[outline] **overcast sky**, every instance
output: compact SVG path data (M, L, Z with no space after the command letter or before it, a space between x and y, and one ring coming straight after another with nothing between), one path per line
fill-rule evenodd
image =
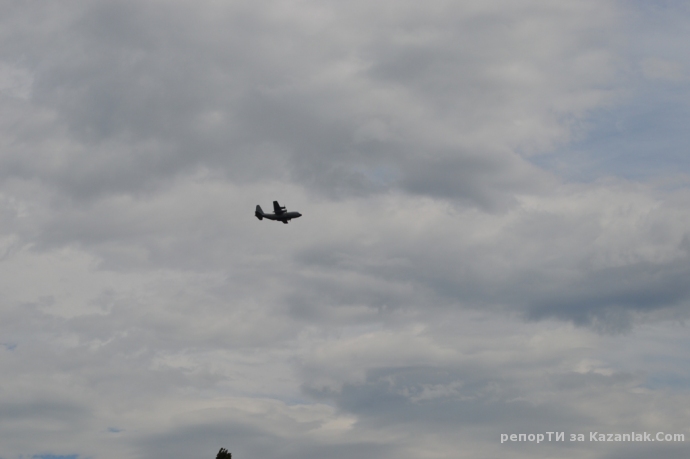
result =
M0 459L211 459L224 446L238 459L394 458L398 459L513 458L687 458L690 450L690 162L690 6L682 0L263 0L62 0L3 0L0 18ZM597 443L588 441L590 432L685 433L686 443ZM254 218L255 205L270 209L273 199L304 216L288 225ZM550 432L566 432L566 442L500 444L501 434ZM569 434L586 434L586 442L567 442Z

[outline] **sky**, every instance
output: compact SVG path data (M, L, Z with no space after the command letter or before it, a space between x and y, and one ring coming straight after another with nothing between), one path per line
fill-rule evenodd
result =
M690 317L690 53L690 7L683 1L563 0L397 1L269 0L65 0L58 2L4 0L0 26L0 459L211 459L224 446L238 459L396 458L417 459L570 457L580 459L687 458L690 451L690 340L686 323ZM685 442L591 442L589 432L685 434ZM254 218L255 205L269 209L273 200L304 215L288 225ZM565 441L501 442L502 435L564 432Z

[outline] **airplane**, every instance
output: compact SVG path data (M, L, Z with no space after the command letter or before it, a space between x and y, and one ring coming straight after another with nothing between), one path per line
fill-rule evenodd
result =
M264 218L271 220L281 221L285 224L288 224L288 221L294 218L298 218L302 216L302 214L298 212L286 212L286 207L281 207L277 201L273 201L274 214L270 214L264 213L259 204L256 207L255 215L260 221Z

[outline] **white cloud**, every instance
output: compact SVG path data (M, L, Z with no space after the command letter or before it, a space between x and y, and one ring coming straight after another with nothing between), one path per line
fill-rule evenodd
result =
M69 1L58 6L12 5L3 13L0 44L0 219L0 372L5 376L0 399L0 456L6 459L48 454L101 458L213 456L222 445L239 457L554 457L596 458L630 453L625 447L606 449L593 445L500 446L501 432L685 431L687 387L685 321L688 302L688 195L686 182L642 182L611 177L576 184L538 166L539 159L588 134L593 113L636 95L624 70L639 67L648 80L682 84L682 59L625 57L631 6L602 1L370 2L294 1L244 2ZM305 215L287 225L253 219L253 208L276 200ZM660 447L651 452L668 458L674 451Z

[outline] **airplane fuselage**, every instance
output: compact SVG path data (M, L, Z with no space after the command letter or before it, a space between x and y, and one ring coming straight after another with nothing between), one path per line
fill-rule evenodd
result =
M285 222L290 220L294 218L298 218L302 216L300 212L285 212L279 215L273 214L267 214L265 213L261 216L270 220L281 221Z

